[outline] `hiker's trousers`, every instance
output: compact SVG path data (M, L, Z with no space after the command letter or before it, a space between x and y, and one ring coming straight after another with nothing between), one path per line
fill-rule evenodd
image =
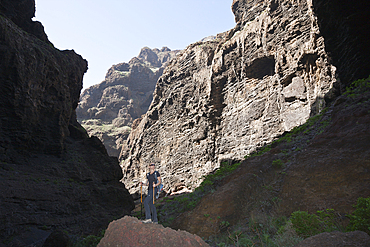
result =
M154 204L153 203L153 190L149 190L151 191L148 191L148 194L145 199L144 202L145 213L146 219L150 219L154 222L158 222L156 209Z

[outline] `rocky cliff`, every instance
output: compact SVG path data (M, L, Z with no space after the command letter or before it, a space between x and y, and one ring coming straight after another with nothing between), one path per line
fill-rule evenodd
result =
M259 147L271 142L278 136L305 122L308 118L320 112L326 105L326 100L331 100L336 95L337 71L326 49L325 39L320 30L319 20L313 5L313 1L302 0L294 1L254 0L256 1L233 1L232 9L235 14L236 27L210 41L200 42L190 45L171 62L158 81L150 108L137 127L132 131L120 157L124 173L124 182L131 192L137 191L137 186L132 180L144 177L146 163L153 162L157 163L165 184L165 189L171 190L175 184L182 183L189 188L195 188L200 184L202 176L214 170L223 160L239 160Z
M153 93L157 80L162 74L164 69L170 60L175 57L178 51L172 51L165 46L161 50L144 47L138 56L133 58L127 63L122 63L112 66L108 71L104 81L87 89L82 93L80 102L77 109L77 119L87 131L89 135L97 136L103 143L107 149L109 155L118 157L123 143L127 138L130 132L134 120L141 117L147 111L152 100Z
M108 156L103 144L95 137L89 138L85 130L77 123L75 111L82 87L82 78L87 69L87 62L72 50L60 51L50 43L40 23L31 20L35 13L35 4L34 0L4 1L0 1L0 109L0 225L1 246L30 246L41 241L56 229L64 230L75 235L95 233L106 226L111 219L129 213L133 206L132 197L119 181L123 177L117 159Z
M244 225L253 220L262 223L264 217L288 217L292 212L300 210L314 213L318 210L335 209L337 221L345 221L345 215L352 213L354 209L352 205L356 204L357 198L370 196L370 135L369 127L370 121L370 76L367 81L367 87L363 87L349 94L343 95L335 100L324 114L313 117L304 125L296 129L265 149L265 153L246 158L232 174L218 181L214 181L214 192L206 193L194 210L182 214L177 217L171 226L175 229L185 230L203 237L208 237L222 231L220 224L223 220L229 222L231 226ZM205 218L204 215L210 215L210 218L217 219L217 222Z

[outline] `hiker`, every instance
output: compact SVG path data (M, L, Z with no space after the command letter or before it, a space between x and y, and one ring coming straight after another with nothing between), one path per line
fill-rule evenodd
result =
M156 209L154 203L154 196L155 190L153 190L154 187L154 189L161 184L161 179L160 175L158 171L155 171L155 165L150 163L149 168L150 172L147 175L147 180L145 184L144 185L141 181L140 184L143 185L148 186L149 184L148 190L148 194L144 201L145 214L146 218L143 222L144 223L148 223L152 222L155 224L159 223L158 222ZM156 180L157 177L157 182Z

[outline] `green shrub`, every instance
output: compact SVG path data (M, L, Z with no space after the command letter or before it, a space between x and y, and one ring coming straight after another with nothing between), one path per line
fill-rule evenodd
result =
M256 151L248 155L244 156L245 159L248 159L250 157L254 157L259 156L267 152L271 151L272 147L271 143L270 145L268 145L264 147L258 151Z
M291 247L296 245L303 240L303 238L298 236L291 222L292 221L287 221L286 224L282 225L277 232L277 233L274 238L274 240L275 246L282 247Z
M306 238L317 234L321 232L320 227L320 221L317 215L313 214L309 214L308 212L304 211L296 211L291 214L291 221L295 230L300 237Z
M342 230L341 226L335 211L332 209L328 209L321 211L319 211L315 214L310 214L304 211L297 211L292 213L290 219L297 234L302 237L305 238L324 232L330 232L338 230Z
M360 230L370 234L370 197L366 198L364 198L360 197L359 199L358 197L357 204L353 206L356 208L354 212L348 216L350 220L350 223L348 227L347 226L347 231L351 231Z
M350 86L346 88L346 92L344 94L352 98L356 96L356 93L360 93L363 91L369 90L370 86L370 75L368 78L360 79L353 82L352 82Z
M284 165L283 161L280 159L276 159L278 160L274 160L272 163L272 166L278 168L282 168Z
M98 245L100 241L104 236L105 232L105 230L102 230L98 236L92 235L90 235L84 238L76 243L72 244L73 247L94 247Z

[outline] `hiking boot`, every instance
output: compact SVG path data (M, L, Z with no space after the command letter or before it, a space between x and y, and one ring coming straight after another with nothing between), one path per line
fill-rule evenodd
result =
M152 222L151 219L147 219L145 220L141 220L143 221L141 222L146 224L147 223L151 223Z
M154 224L158 224L158 222L151 222Z

